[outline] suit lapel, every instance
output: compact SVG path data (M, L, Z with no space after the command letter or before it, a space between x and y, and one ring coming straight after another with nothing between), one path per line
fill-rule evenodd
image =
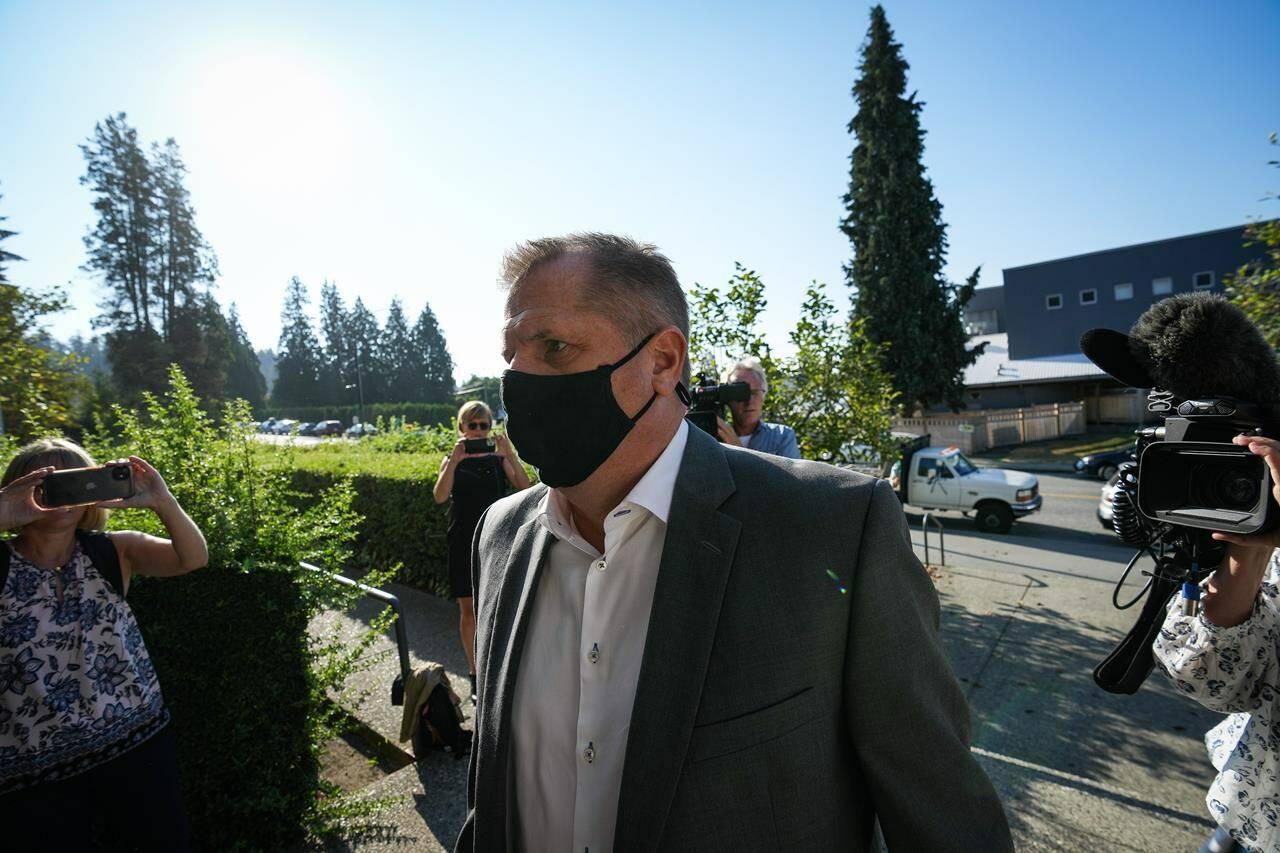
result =
M518 529L504 572L484 667L485 700L478 724L481 734L477 749L476 833L474 850L510 850L514 839L510 835L514 819L509 798L512 711L517 676L534 597L550 543L550 534L535 516ZM495 645L502 638L509 638L506 643Z
M615 830L615 851L656 850L684 763L715 637L720 610L740 530L740 522L717 509L735 489L723 448L700 430L692 427L675 487L632 714Z

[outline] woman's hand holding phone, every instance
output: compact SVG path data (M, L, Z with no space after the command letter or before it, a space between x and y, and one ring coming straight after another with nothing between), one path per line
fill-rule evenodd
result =
M152 466L140 457L131 456L126 459L113 460L110 465L130 465L134 486L134 494L130 497L102 501L96 505L106 509L146 508L158 512L176 503L161 474Z
M13 530L21 527L44 516L59 511L41 506L35 499L35 492L47 475L56 470L51 466L33 471L16 479L0 491L0 530Z

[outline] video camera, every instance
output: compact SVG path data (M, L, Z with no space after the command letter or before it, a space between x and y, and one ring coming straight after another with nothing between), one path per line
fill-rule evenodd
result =
M1081 338L1081 350L1098 366L1125 385L1150 389L1147 410L1164 418L1163 425L1137 431L1136 462L1122 463L1112 501L1112 525L1122 540L1138 549L1112 595L1116 608L1125 609L1147 596L1139 619L1124 640L1094 671L1095 683L1112 693L1135 693L1155 665L1151 647L1172 594L1181 587L1183 612L1192 616L1199 610L1200 584L1225 558L1226 544L1210 537L1216 531L1248 535L1273 529L1280 521L1280 509L1272 495L1272 478L1263 459L1231 441L1240 434L1280 437L1280 370L1274 352L1253 323L1225 298L1206 294L1187 294L1160 301L1141 316L1128 336L1108 329L1092 329ZM1143 591L1125 605L1118 601L1120 589L1143 554L1156 564Z
M737 382L717 384L714 374L699 373L695 384L689 391L689 410L685 418L696 426L719 440L717 419L725 416L725 405L732 402L747 402L751 395L750 385L745 382Z

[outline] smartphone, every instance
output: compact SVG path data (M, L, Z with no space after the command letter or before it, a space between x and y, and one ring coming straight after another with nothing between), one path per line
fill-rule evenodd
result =
M84 505L112 499L133 497L135 490L131 466L127 463L90 468L66 469L53 472L46 476L41 485L40 503L46 507L54 507Z
M466 453L471 454L486 453L493 452L496 446L495 443L487 439L479 438L481 439L465 439L464 449Z

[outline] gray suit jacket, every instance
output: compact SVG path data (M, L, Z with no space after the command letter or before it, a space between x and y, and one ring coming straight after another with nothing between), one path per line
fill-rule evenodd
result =
M890 851L1011 851L1007 821L992 785L969 751L969 710L937 638L939 603L932 583L914 555L900 504L887 483L826 465L725 448L696 428L691 430L673 495L631 723L618 806L615 851L868 850L877 816ZM546 487L537 486L494 503L477 529L473 559L479 700L470 772L469 815L455 849L491 853L515 849L515 793L511 788L512 701L533 595L552 537L535 519Z

